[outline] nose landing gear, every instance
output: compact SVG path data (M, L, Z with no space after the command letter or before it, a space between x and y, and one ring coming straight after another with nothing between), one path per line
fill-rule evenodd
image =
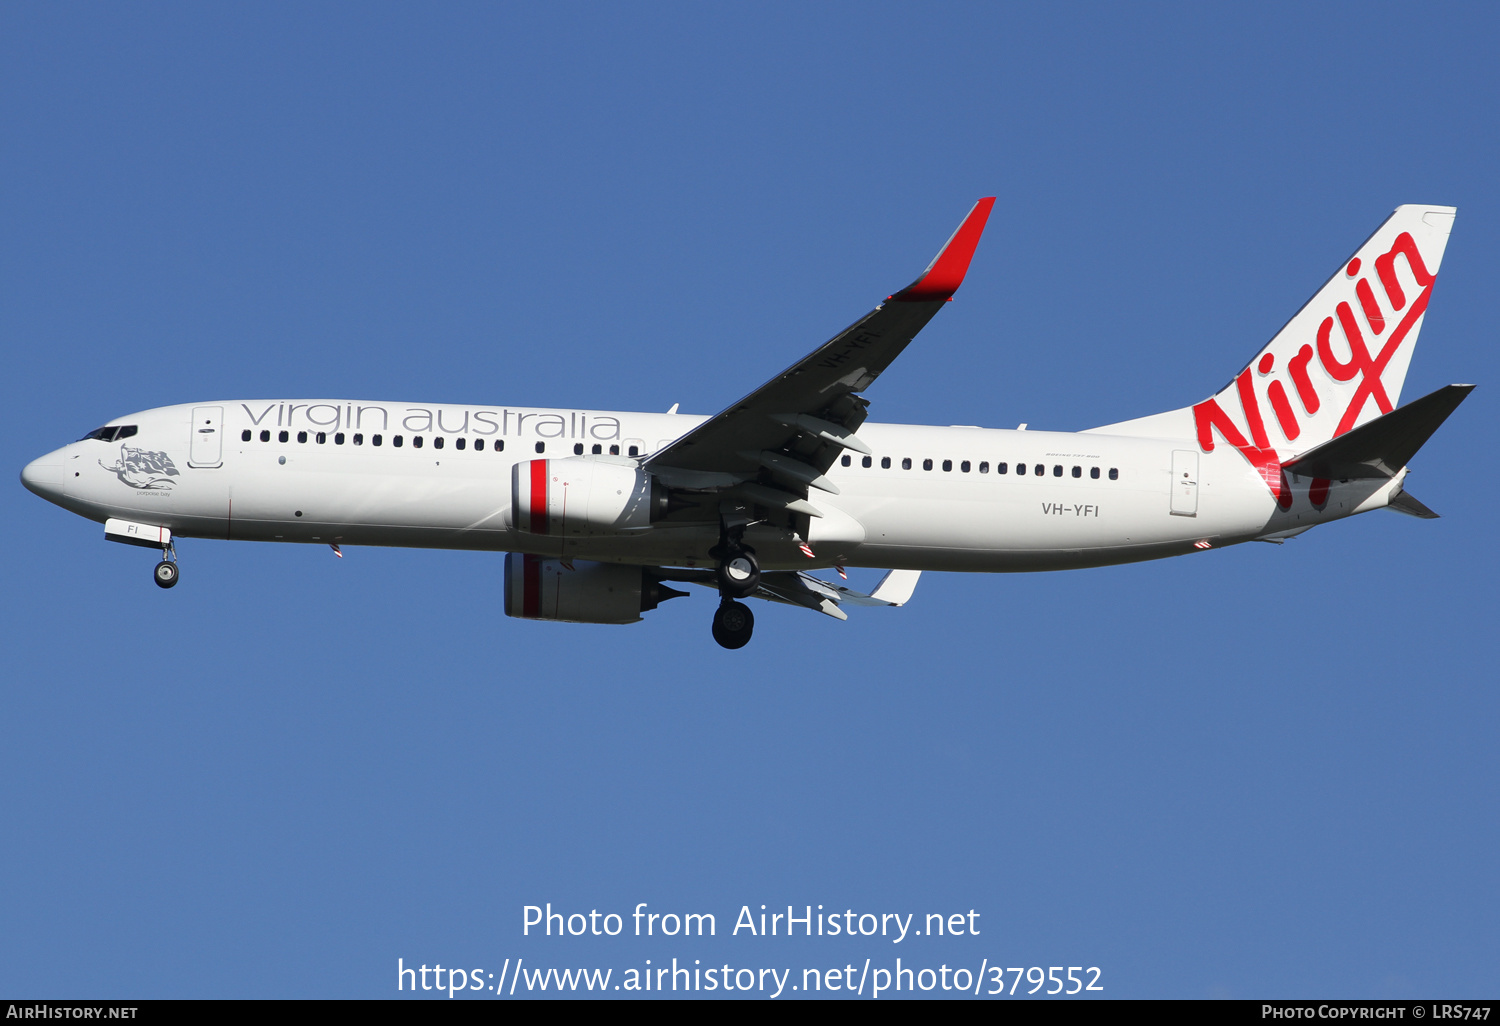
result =
M165 589L173 588L179 579L179 571L176 561L175 547L169 544L163 551L163 559L154 567L153 578L158 587Z

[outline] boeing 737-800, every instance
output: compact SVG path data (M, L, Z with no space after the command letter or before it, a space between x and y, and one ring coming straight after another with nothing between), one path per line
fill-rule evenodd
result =
M921 276L795 365L714 416L347 400L218 400L164 407L122 417L25 466L21 480L37 495L103 525L106 539L162 550L154 581L164 589L179 581L175 540L182 537L352 545L416 546L505 551L505 612L526 619L629 624L691 582L719 591L712 635L727 649L746 645L753 627L749 596L797 605L843 619L845 605L903 605L923 570L985 572L1060 570L1175 556L1248 541L1278 542L1329 521L1382 507L1426 518L1435 515L1403 490L1408 461L1473 387L1453 384L1400 408L1396 406L1455 215L1454 207L1400 206L1221 392L1189 407L1074 433L868 423L865 392L961 285L993 205L979 201ZM807 572L852 566L890 569L868 595Z

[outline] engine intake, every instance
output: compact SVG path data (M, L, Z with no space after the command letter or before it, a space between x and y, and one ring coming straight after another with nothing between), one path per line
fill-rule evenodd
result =
M620 624L639 622L642 613L656 608L660 602L687 594L667 586L643 567L581 560L567 560L508 552L505 563L505 613L511 617L581 623Z

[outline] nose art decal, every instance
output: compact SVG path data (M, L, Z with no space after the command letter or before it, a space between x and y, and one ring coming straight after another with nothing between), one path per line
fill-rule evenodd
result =
M165 452L143 450L122 445L119 460L112 466L99 461L100 466L115 473L120 481L130 487L143 490L153 490L170 489L175 483L170 479L179 476L179 471Z

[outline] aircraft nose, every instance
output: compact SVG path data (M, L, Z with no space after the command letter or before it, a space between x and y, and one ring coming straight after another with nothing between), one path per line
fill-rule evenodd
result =
M49 501L54 501L61 495L64 469L59 454L54 452L33 461L26 465L21 472L21 481L27 489Z

